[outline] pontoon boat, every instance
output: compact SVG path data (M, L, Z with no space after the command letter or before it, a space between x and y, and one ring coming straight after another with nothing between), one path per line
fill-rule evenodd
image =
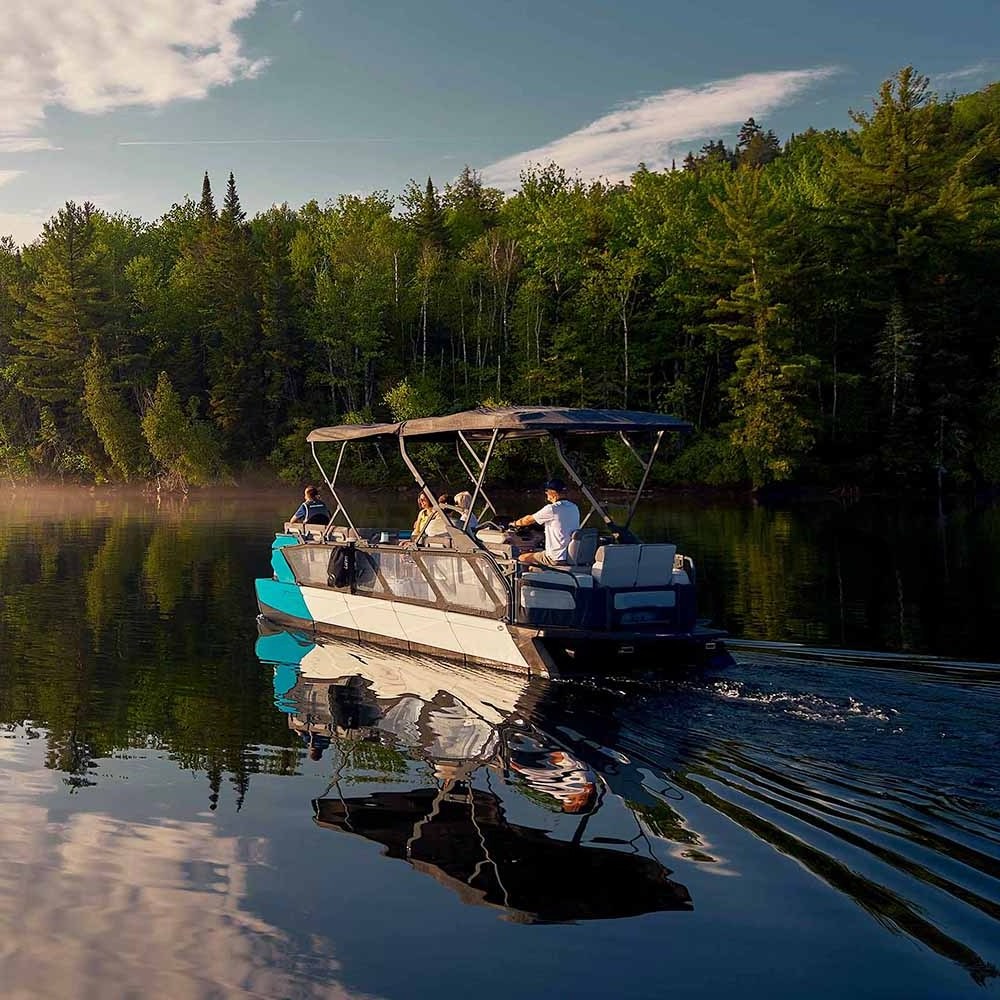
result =
M286 524L272 544L273 578L255 581L261 616L276 624L540 676L554 676L575 664L616 670L623 658L650 663L725 663L724 633L697 623L694 562L670 543L642 543L629 529L651 469L667 435L687 432L691 425L672 417L647 412L511 406L389 423L316 428L308 436L314 458L336 505L328 525ZM550 568L528 567L517 558L530 543L501 522L486 489L487 472L501 442L546 439L581 497L581 526L573 535L566 562ZM358 527L345 505L341 477L349 444L392 442L440 521L441 533L412 539L390 525ZM569 447L594 436L618 437L641 464L641 480L621 524L576 471ZM443 508L411 454L412 445L430 442L453 445L468 476L473 501L462 518ZM328 474L319 453L323 445L334 445L333 473ZM472 512L478 513L478 529L468 530Z

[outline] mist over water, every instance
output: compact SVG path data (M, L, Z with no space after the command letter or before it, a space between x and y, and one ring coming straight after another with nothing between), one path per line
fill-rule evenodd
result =
M295 507L296 496L216 494L187 499L20 490L0 500L0 911L0 978L11 997L116 995L370 997L509 996L715 996L983 996L1000 992L1000 686L991 631L1000 614L1000 524L995 507L949 511L827 504L780 510L665 499L636 524L644 539L675 541L698 565L705 615L746 639L804 643L795 653L742 649L730 669L666 673L654 662L595 676L543 682L394 657L361 645L315 645L305 636L258 640L252 580L268 573L270 534ZM411 520L410 495L387 493L361 514L360 521ZM840 659L823 651L838 648L902 655ZM511 497L511 516L528 511L535 497Z

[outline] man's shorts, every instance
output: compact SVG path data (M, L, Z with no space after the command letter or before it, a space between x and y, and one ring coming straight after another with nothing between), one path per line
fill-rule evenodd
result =
M550 567L556 567L561 565L560 563L552 559L545 551L540 551L533 554L535 565L540 565Z

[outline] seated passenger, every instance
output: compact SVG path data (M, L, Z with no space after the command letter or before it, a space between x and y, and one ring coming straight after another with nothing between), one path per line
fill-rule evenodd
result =
M449 494L443 494L438 497L438 504L443 514L434 512L424 532L425 536L447 535L449 526L457 523L458 517L458 511L454 504L454 498Z
M471 509L472 496L470 492L466 491L462 491L454 496L455 506L459 512L459 526L464 526L466 531L473 533L478 529L478 519L475 514Z
M568 548L573 532L580 527L580 513L577 505L565 497L566 487L562 480L554 478L543 484L548 503L540 510L511 522L511 527L518 528L536 524L544 526L545 543L543 552L525 552L518 557L522 565L555 566L569 561Z
M310 485L305 488L303 502L291 518L289 523L320 524L324 525L329 523L331 514L327 506L319 497L319 490L316 486Z
M412 533L411 538L415 539L424 533L426 527L434 513L431 502L426 493L422 491L418 495L417 499L418 507L418 513L412 527Z
M403 542L402 546L406 548L418 543L427 536L446 534L448 530L447 525L443 523L441 517L434 508L430 499L426 493L421 491L417 500L420 509L414 522L410 539ZM442 501L438 500L440 506Z

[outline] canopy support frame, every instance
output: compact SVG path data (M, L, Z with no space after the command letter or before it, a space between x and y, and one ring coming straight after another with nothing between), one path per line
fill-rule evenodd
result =
M600 503L585 483L567 456L560 436L553 434L551 437L559 460L570 476L572 480L591 504L591 509L581 521L581 527L586 524L592 513L597 512L611 532L617 533L618 527L604 505Z
M345 505L336 490L336 484L348 442L344 440L341 445L332 478L327 475L326 471L319 458L315 442L310 442L313 458L332 496L336 501L337 505L322 533L322 540L326 540L327 533L335 523L337 516L342 512L350 528L356 536L360 536Z
M630 506L626 520L623 526L623 530L628 530L638 506L642 492L646 483L653 464L656 458L665 432L661 430L656 433L656 437L648 461L644 460L624 431L619 432L619 436L637 460L643 469L643 473L640 483Z
M406 449L404 436L401 432L397 432L397 437L400 454L403 460L413 477L420 490L428 499L432 507L441 518L446 524L448 520L433 492L428 486L422 474L412 460Z
M496 508L482 486L485 479L486 470L492 457L494 448L499 438L499 430L494 430L484 459L481 459L462 431L457 432L456 443L456 453L460 462L474 485L474 491L470 500L469 511L463 517L463 528L467 527L470 514L474 513L474 508L477 498L481 495L487 506L483 508L483 514L490 509L496 516ZM473 473L462 454L459 443L464 444L479 467L479 476Z

